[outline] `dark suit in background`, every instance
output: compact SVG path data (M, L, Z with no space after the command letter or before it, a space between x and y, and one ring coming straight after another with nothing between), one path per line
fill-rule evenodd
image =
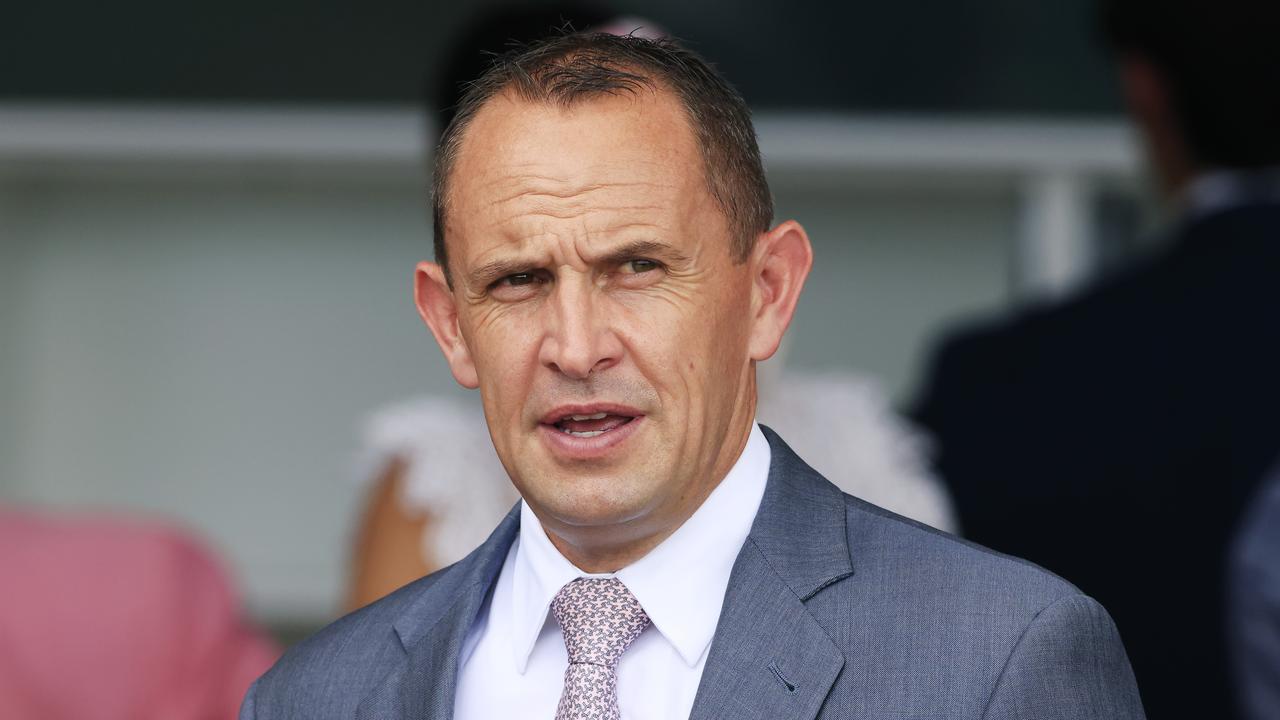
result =
M1225 556L1243 510L1280 449L1280 204L1237 206L1184 224L1168 253L1108 281L1072 302L961 332L942 344L913 415L936 437L939 471L952 490L963 533L978 543L1031 560L1070 580L1109 609L1120 629L1151 717L1229 717L1232 704L1224 627Z
M1280 720L1280 465L1260 487L1234 541L1229 570L1228 591L1229 639L1237 675L1237 692L1242 720Z

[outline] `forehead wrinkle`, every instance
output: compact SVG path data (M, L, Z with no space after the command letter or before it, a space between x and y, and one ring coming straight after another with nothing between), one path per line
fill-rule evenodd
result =
M474 169L475 180L479 186L542 188L541 192L562 196L571 195L583 191L611 186L642 185L658 185L660 180L671 171L671 160L677 160L679 156L673 155L660 161L628 153L629 148L614 148L611 157L587 160L572 148L568 148L555 158L519 158L523 155L545 153L543 144L530 141L529 147L508 146L491 154L495 156Z
M520 199L530 202L511 201L493 205L483 229L488 232L502 232L506 234L527 235L528 231L522 231L525 226L536 225L541 233L546 222L566 221L575 223L585 235L609 231L625 226L634 226L646 224L657 226L663 224L657 219L671 206L663 203L629 201L625 204L581 206L577 204L567 207L559 203L543 201L526 196Z
M632 190L654 188L675 190L670 183L658 181L624 180L585 182L578 182L542 175L519 175L494 181L490 184L498 187L495 190L506 193L492 202L499 204L504 204L527 198L553 200L580 200L599 192Z
M526 221L545 220L562 220L567 221L580 220L585 224L588 218L604 213L627 212L650 212L662 209L662 205L632 205L607 208L562 208L552 204L538 203L535 208L524 210L509 217L494 220L490 225L490 229ZM604 230L624 225L640 224L638 220L619 223L605 223Z
M483 219L486 232L528 220L571 221L607 213L619 213L629 215L637 213L659 213L681 203L675 188L659 182L601 182L570 188L563 182L554 183L553 187L528 187L528 182L513 179L490 182L490 191L472 196L472 208L470 212L463 210L474 219ZM485 202L484 195L500 194L499 198ZM662 191L659 198L653 198L653 189Z
M495 200L498 205L524 199L576 199L600 190L607 189L607 184L594 183L581 186L577 188L555 189L521 189L508 196ZM518 181L509 184L519 184ZM561 182L561 186L568 183Z

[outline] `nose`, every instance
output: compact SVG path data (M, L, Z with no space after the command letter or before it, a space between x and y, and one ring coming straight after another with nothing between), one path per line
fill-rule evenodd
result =
M565 279L557 283L552 293L547 310L548 327L540 350L540 360L543 365L572 379L585 379L592 373L604 370L618 363L621 357L622 345L612 326L613 319L606 301L585 277L576 280Z

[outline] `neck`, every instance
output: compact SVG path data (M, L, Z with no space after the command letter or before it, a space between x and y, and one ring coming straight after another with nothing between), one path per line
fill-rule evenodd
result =
M674 529L662 534L650 535L628 543L581 545L575 544L547 528L547 535L555 548L574 566L588 573L597 574L616 572L634 563L646 555L673 533Z

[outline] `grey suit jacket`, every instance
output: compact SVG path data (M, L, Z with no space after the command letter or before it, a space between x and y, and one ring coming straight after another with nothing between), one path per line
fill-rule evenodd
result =
M844 494L799 459L776 435L766 429L773 457L764 498L748 538L737 557L691 716L698 719L870 719L1143 718L1141 703L1122 643L1105 609L1067 583L1037 567L954 538ZM468 557L338 621L292 649L248 691L240 720L359 718L416 720L452 718L460 647L518 532L519 514L513 510L484 544Z

